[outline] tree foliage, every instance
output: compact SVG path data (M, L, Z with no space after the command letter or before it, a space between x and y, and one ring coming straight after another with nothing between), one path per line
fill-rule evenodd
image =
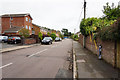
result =
M103 12L105 16L102 18L107 18L109 20L116 20L119 16L120 18L120 6L118 4L117 8L115 5L114 7L114 2L112 6L109 5L109 3L106 3L106 6L104 6Z
M120 16L120 6L115 7L112 5L113 6L109 6L109 5L107 2L105 7L104 5L104 11L103 9L104 17L98 18L93 18L95 17L84 19L83 18L80 24L80 32L85 36L87 36L91 34L92 32L94 37L92 38L96 39L98 37L102 39L103 40L118 40L120 36L119 37L120 33L118 30L118 26L114 27L116 28L110 26L115 22L116 22L116 21Z
M63 39L64 37L64 35L60 33L59 36L59 37Z
M56 37L56 34L55 33L51 33L50 38L51 36L54 41Z
M68 36L68 29L63 28L62 30L61 30L64 35L64 36Z
M41 40L42 40L43 36L44 35L40 32L39 31L38 35Z
M74 40L78 40L78 35L76 34L73 36Z
M50 33L48 31L47 35L50 37Z
M30 35L29 30L24 28L20 30L19 33L19 34L25 38L28 38Z

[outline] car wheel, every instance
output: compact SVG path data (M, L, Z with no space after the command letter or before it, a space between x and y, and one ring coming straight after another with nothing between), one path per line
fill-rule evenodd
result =
M51 43L52 42L49 42L49 46Z
M15 41L14 43L16 44L18 42Z

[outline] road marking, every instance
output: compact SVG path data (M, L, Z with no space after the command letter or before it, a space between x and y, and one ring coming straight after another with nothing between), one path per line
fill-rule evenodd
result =
M8 64L7 64L3 66L0 67L0 69L1 69L8 66L12 65L14 63L10 63Z
M82 60L78 60L75 62L81 63L85 63L86 62L83 58Z
M57 45L53 46L51 48L57 47Z
M75 54L79 56L85 55L87 54Z
M45 49L43 50L38 52L27 57L31 57L38 54L43 52L49 49Z

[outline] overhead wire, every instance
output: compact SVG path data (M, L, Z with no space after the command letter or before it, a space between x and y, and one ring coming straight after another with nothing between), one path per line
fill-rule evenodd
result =
M83 12L84 4L82 8L81 9L81 10L78 21L77 22L76 27L79 27L80 25L81 17Z

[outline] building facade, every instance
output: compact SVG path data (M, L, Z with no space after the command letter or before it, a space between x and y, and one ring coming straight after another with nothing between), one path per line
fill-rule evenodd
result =
M41 27L37 25L32 23L32 34L37 35L39 34L40 30Z
M16 27L19 27L24 28L29 30L30 36L32 33L32 20L33 20L31 16L29 15L31 14L4 14L6 15L2 15L1 18L2 23L1 24L2 30L2 34L5 34L6 30L8 30L7 33L8 35L9 33L12 34L12 30L10 33L8 29ZM14 32L14 34L15 34L15 33Z

